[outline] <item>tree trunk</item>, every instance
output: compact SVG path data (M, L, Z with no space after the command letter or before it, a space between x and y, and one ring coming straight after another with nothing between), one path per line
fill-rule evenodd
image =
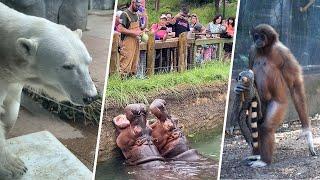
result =
M160 8L160 0L155 0L155 10L158 12Z
M218 14L219 14L219 12L220 0L215 0L215 4L214 2L215 8L215 13Z

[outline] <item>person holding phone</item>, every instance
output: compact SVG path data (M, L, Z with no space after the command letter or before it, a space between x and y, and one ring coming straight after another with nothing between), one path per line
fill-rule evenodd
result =
M151 30L155 35L155 40L164 40L164 42L167 38L167 34L168 35L166 24L167 26L167 19L166 15L161 15L160 20L159 22L152 25Z
M183 5L179 13L174 17L173 21L175 22L174 27L175 33L175 37L179 37L180 34L184 32L188 32L190 31L189 18L189 11L188 7L184 6Z

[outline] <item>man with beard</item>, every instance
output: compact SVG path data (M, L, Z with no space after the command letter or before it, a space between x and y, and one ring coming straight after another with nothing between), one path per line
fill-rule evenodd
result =
M140 27L139 17L137 13L141 4L141 0L132 0L130 5L129 8L124 11L123 12L120 17L120 24L118 29L121 34L122 46L120 54L120 73L123 77L132 76L136 75L139 57L139 38L138 38L142 33L143 32Z
M175 37L179 37L179 36L181 33L190 31L190 28L188 20L189 18L189 11L188 7L184 6L182 6L180 12L175 16L173 21L175 21L174 27L175 33Z

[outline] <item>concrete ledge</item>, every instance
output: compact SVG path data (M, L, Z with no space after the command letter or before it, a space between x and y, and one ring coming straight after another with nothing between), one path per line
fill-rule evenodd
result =
M14 154L21 158L24 162L28 168L28 172L23 176L21 180L51 179L86 180L90 180L92 177L92 172L78 159L57 139L53 135L47 131L43 131L9 139L7 142L9 150Z

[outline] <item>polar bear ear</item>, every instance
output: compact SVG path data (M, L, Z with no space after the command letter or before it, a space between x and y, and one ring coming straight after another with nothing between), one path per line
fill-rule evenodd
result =
M77 30L73 31L81 40L82 37L82 30L80 29L75 29Z
M29 60L36 55L38 45L36 41L32 39L22 38L18 38L16 42L16 47L17 51L24 59Z

